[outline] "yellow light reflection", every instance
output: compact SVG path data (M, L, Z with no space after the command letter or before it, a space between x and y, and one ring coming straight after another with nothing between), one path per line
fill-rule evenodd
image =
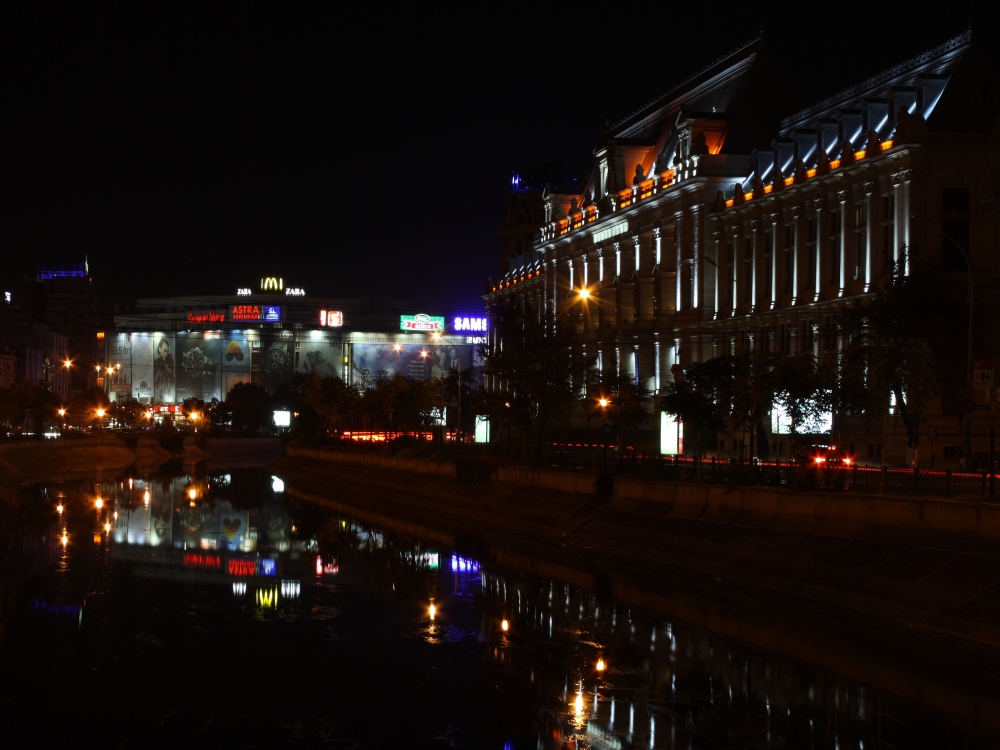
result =
M504 632L508 632L509 628L509 623L507 619L503 619L501 625L501 630Z
M583 299L588 299L590 295L589 290L586 288L582 288L579 293L580 298Z
M60 514L62 514L64 509L64 507L61 503L57 505L57 512Z
M64 547L68 544L68 535L64 532L61 538L61 542Z
M148 504L150 500L150 494L148 490L147 489L144 493L144 503L148 505Z
M103 501L101 497L97 497L95 501L95 507L100 510L103 506Z
M596 667L597 671L601 672L605 670L605 663L603 659L604 658L599 658Z
M577 693L574 704L575 711L578 717L583 714L583 698L581 693Z
M104 525L104 529L105 533L109 533L111 528L111 527L110 523L105 523Z
M197 494L195 489L191 488L188 493L190 499L193 500L195 499Z
M432 602L429 607L429 616L431 620L434 620L436 615L436 608L435 606Z

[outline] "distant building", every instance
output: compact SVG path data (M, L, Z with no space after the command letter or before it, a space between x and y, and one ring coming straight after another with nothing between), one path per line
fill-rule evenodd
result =
M573 190L544 188L527 210L514 185L503 230L505 266L487 290L488 303L510 296L528 300L547 321L579 328L581 353L595 358L600 369L625 372L654 394L652 428L634 439L638 449L678 452L682 433L658 408L672 377L670 368L758 347L781 354L805 351L832 361L846 346L833 317L848 301L870 293L904 251L941 259L947 282L964 288L969 259L976 283L977 319L996 326L1000 316L1000 224L995 197L1000 186L1000 76L976 53L970 31L799 112L790 112L780 81L782 65L760 38L690 78L601 134L589 175ZM967 393L963 381L945 395L934 424L939 447L963 443L962 422L954 417ZM883 437L860 429L846 436L862 457L881 458ZM975 412L969 439L979 451L986 434L984 411ZM787 437L778 430L770 436L770 457L788 457ZM747 455L745 443L731 440L719 443L718 456ZM887 438L886 449L897 462L905 460L905 437Z
M8 387L18 382L42 382L64 403L70 396L70 374L64 364L67 358L67 337L63 334L52 332L49 327L34 320L12 304L0 303L0 387Z

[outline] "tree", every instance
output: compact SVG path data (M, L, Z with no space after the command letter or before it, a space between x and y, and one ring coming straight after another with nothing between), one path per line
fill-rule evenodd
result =
M588 369L592 367L593 361L573 354L576 332L567 319L556 320L535 310L530 301L525 299L503 299L493 305L491 315L494 334L489 345L481 350L488 376L496 386L492 407L497 412L503 410L509 412L503 418L508 430L517 434L520 442L534 449L536 455L540 455L541 446L571 414Z
M230 391L226 399L226 403L232 414L232 425L234 430L242 433L251 432L269 428L273 420L271 397L263 387L253 383L237 383Z
M820 366L815 356L809 352L799 352L776 360L773 371L773 390L775 403L783 407L791 422L791 432L793 436L803 432L814 432L823 416L828 413L832 405L832 392L835 379L829 370Z
M716 435L725 422L719 407L719 390L713 376L718 359L703 364L695 363L686 371L678 365L673 365L674 382L667 385L667 394L662 401L662 410L677 417L683 422L685 429L696 436L695 444L697 456L701 457L703 449L703 435L712 429Z
M904 254L881 287L871 297L859 300L842 314L842 324L851 338L842 360L835 401L840 409L872 417L886 414L890 406L894 407L905 427L915 464L920 440L920 426L925 420L926 407L941 391L943 383L956 380L965 367L964 340L955 333L962 330L961 319L962 305L952 298L951 289L940 283L941 273L934 265L909 261Z

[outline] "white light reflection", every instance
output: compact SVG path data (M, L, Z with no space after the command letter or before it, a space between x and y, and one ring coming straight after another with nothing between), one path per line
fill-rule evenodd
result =
M629 729L628 731L629 735L632 735L634 731L634 704L630 703Z

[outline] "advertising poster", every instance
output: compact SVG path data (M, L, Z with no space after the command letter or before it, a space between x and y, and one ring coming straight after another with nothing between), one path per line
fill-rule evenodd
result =
M177 349L176 360L176 400L181 402L189 398L197 398L207 402L214 398L222 399L221 384L222 341L217 333L199 333L178 334L176 338Z
M107 346L108 362L103 374L106 379L108 394L114 394L113 400L126 400L132 393L131 381L132 369L131 346L128 333L119 333L109 336Z
M256 374L254 380L260 383L265 389L272 390L288 380L294 371L294 340L290 335L271 338L265 338L260 341L258 347L253 348L253 356L252 369Z
M250 383L252 343L251 338L246 331L232 331L223 334L221 341L221 349L222 353L221 366L222 379L220 399L224 399L235 385L239 383Z
M394 344L354 344L352 367L356 378L376 378L382 373L391 378L397 374L416 379L441 379L447 377L452 370L457 370L460 357L462 362L463 380L474 377L473 370L476 366L476 345L452 345L445 343L434 345L405 344L397 351Z
M300 334L299 339L296 343L296 348L298 355L296 372L303 374L314 374L320 377L341 377L343 352L341 341L334 342L327 340L326 336L319 338L313 337L313 332Z
M149 335L152 349L153 404L171 404L176 402L176 343L174 334L155 332Z
M131 342L132 398L139 400L152 401L154 393L154 373L153 366L155 341L153 339L153 334L145 333L131 333Z

